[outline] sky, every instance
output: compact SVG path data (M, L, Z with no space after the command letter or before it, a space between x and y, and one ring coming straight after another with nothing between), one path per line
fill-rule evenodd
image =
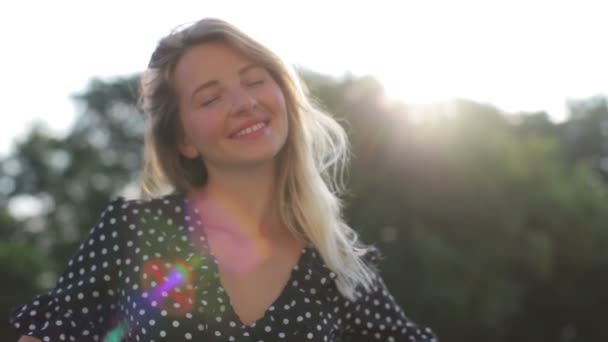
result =
M8 154L14 141L25 137L33 122L42 121L53 134L61 135L67 131L77 111L70 96L84 90L91 77L109 78L142 72L158 40L176 26L206 17L217 17L231 22L284 57L290 63L339 78L348 72L357 75L374 75L382 82L389 98L407 103L431 103L459 97L492 104L507 112L546 110L556 122L566 116L565 100L608 94L608 45L605 35L608 30L605 1L484 0L358 1L287 1L219 1L135 1L23 1L0 4L0 64L2 71L0 90L4 120L0 126L0 156Z

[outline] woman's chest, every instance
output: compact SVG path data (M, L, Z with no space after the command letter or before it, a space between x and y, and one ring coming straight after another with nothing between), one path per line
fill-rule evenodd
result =
M251 283L228 280L224 285L231 290L229 295L222 284L217 266L209 265L210 259L187 253L180 256L153 255L146 257L134 257L131 272L124 273L130 280L120 291L120 311L128 333L128 341L161 341L184 340L227 341L272 341L282 338L295 342L304 336L306 341L339 341L342 323L334 307L337 300L337 291L328 291L329 287L324 287L329 279L322 281L318 270L305 262L286 277L282 288L269 278L272 273L260 273L249 279ZM277 286L272 293L263 288L270 284ZM246 311L246 305L251 305L256 311Z
M265 258L260 258L261 262L245 272L234 272L232 267L223 267L224 263L219 258L218 269L221 286L225 291L226 295L235 314L244 325L250 325L263 318L270 306L279 302L289 295L289 281L297 276L300 263L305 255L304 244L293 243L289 245L277 246L270 245L270 251Z

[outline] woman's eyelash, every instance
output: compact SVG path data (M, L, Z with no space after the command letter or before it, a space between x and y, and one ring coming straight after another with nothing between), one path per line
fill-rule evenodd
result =
M263 84L264 82L264 80L257 80L259 81L254 81L249 83L248 85L251 86L260 85L258 84Z
M204 107L209 105L216 101L216 100L220 99L221 96L218 96L203 102L201 105ZM253 81L247 84L249 86L256 86L265 83L265 80L261 79L262 80Z
M215 97L209 100L203 102L202 105L203 106L207 106L211 104L220 98L218 95L217 97Z

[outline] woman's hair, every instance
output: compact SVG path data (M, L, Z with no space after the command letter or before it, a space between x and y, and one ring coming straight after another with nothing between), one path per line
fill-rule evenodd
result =
M147 196L154 196L167 189L185 193L206 183L207 173L203 160L185 158L178 151L177 140L183 132L178 113L178 98L171 80L177 63L182 55L191 47L206 42L222 42L249 59L267 69L282 90L286 101L288 121L288 137L277 158L277 195L281 218L294 235L310 242L316 247L328 267L337 275L336 283L341 293L349 299L356 299L356 288L360 285L367 289L373 284L373 270L363 257L370 249L360 241L357 233L346 224L342 216L342 203L338 195L344 190L343 176L349 153L349 143L344 129L329 115L318 109L309 98L306 90L296 72L271 51L227 22L217 19L203 19L190 26L173 31L161 40L153 53L148 67L141 77L140 104L147 118L146 123L145 145L146 157L143 173L143 190Z

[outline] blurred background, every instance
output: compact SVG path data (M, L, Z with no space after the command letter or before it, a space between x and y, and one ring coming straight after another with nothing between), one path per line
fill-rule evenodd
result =
M173 1L169 3L127 2L21 2L0 9L2 123L0 131L0 314L7 319L9 310L51 287L107 203L116 196L136 197L138 174L142 161L142 117L135 107L138 78L157 42L175 26L212 15L232 22L297 66L316 99L345 125L352 141L354 157L349 172L350 195L346 196L346 217L367 243L375 243L385 254L381 266L387 285L410 318L433 328L443 341L608 341L608 290L608 79L605 11L601 1L463 1L285 2L274 1L239 2ZM8 341L18 339L3 318L0 333Z

